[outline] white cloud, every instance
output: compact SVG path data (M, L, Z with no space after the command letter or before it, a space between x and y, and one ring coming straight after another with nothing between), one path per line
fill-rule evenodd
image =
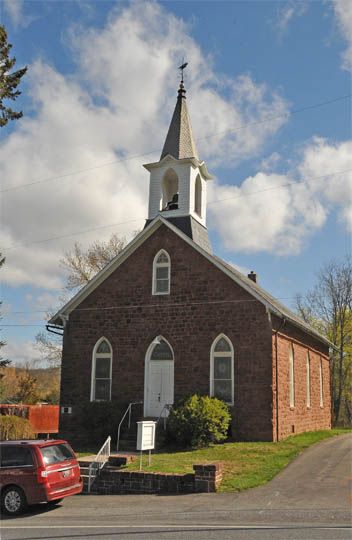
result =
M264 171L266 171L273 170L280 161L281 157L279 153L275 152L272 153L272 154L262 160L260 164L260 169Z
M25 14L24 9L24 0L2 0L4 9L10 19L12 24L15 28L26 27L34 20L34 17L29 15Z
M321 138L314 138L306 147L296 170L285 175L267 172L260 172L248 178L239 186L214 184L211 195L212 200L225 200L220 203L209 205L211 219L225 247L230 250L246 252L274 252L280 255L293 255L299 253L304 243L311 234L322 227L328 215L333 209L337 209L339 220L344 223L347 229L352 231L352 170L334 176L323 177L330 172L352 169L352 142L344 142L332 144ZM293 184L287 187L280 187L287 184Z
M275 23L277 28L280 40L282 39L287 32L290 25L294 19L303 15L307 12L308 5L307 1L290 0L286 2L279 2L278 7L276 19Z
M43 360L40 352L36 348L35 343L30 341L26 341L22 342L10 342L2 349L3 357L9 359L12 363L12 364L32 367L39 367Z
M338 26L341 33L347 43L347 48L344 52L342 56L343 62L343 67L348 70L352 68L352 4L351 0L333 0L333 6Z
M77 239L86 244L96 238L106 238L115 230L123 236L143 226L146 214L148 194L148 176L141 163L158 159L175 104L177 81L175 66L186 50L190 65L187 82L187 93L195 135L199 143L199 154L211 163L235 164L257 154L267 139L276 132L287 119L288 106L284 99L265 85L255 83L248 73L234 79L226 79L215 72L183 22L157 4L144 2L142 10L140 2L113 11L105 27L97 29L76 26L70 31L69 42L77 62L77 71L71 76L64 76L46 63L34 61L27 72L34 108L34 116L24 116L0 148L0 177L6 179L3 188L19 185L114 161L135 154L156 150L154 154L81 173L34 186L4 193L0 242L1 247L24 244L21 248L6 251L7 262L2 271L2 279L10 285L30 284L51 289L62 286L62 270L59 266L60 257ZM42 239L65 236L87 229L94 229L110 223L128 222L138 217L142 220L119 227L103 229L78 236L60 238L52 242L30 243ZM231 131L234 127L255 123L244 130ZM264 118L283 116L262 124ZM17 159L6 159L10 155Z

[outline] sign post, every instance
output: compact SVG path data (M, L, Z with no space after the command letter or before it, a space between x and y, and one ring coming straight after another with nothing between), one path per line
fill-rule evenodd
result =
M140 471L142 468L142 460L143 450L148 450L149 453L148 463L150 467L151 461L151 450L155 448L155 443L156 421L138 421L137 424L137 448L140 452Z

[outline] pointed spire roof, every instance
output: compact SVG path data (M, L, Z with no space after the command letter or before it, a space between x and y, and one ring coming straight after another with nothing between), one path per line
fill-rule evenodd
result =
M186 91L182 80L178 92L177 101L173 115L164 145L160 159L161 160L168 154L177 159L192 158L199 159L197 151L193 137L190 119L186 103Z

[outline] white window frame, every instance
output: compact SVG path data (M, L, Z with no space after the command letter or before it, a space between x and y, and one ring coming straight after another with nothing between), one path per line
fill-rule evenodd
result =
M289 349L288 358L289 356L289 398L290 408L294 408L295 406L295 368L294 349L292 344L290 344Z
M311 363L309 351L307 352L306 361L306 402L307 408L311 408Z
M162 248L155 256L153 262L153 267L152 290L152 295L169 295L171 287L171 262L169 254ZM168 287L167 291L157 291L157 287L156 270L161 267L165 267L168 268ZM158 258L162 254L166 255L168 262L166 263L157 263Z
M112 372L113 351L110 341L105 337L101 337L96 343L93 349L92 358L91 381L91 390L90 401L111 401ZM96 358L110 358L110 375L109 379L110 383L109 388L109 398L106 400L99 400L95 399L95 393L96 379L95 375L96 367ZM97 353L98 348L102 341L106 341L110 348L110 353Z
M222 357L227 356L231 358L231 401L225 403L229 405L234 405L234 350L233 345L230 339L224 334L219 334L215 339L212 344L210 354L210 396L214 398L214 359L218 356ZM231 351L225 352L214 352L218 341L223 338L226 340L230 346Z
M320 405L321 409L324 405L323 388L323 371L322 360L320 357L319 366L319 377L320 395Z

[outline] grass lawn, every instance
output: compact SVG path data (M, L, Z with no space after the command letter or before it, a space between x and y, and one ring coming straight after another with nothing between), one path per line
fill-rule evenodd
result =
M178 451L153 454L150 468L146 463L147 457L144 455L143 468L145 472L193 473L193 464L219 461L223 462L223 480L219 491L226 492L239 491L264 484L270 480L304 449L321 440L350 431L343 429L328 430L304 433L289 438L277 443L267 442L239 442L216 445L204 449L189 451ZM128 470L139 470L139 458L127 466Z

